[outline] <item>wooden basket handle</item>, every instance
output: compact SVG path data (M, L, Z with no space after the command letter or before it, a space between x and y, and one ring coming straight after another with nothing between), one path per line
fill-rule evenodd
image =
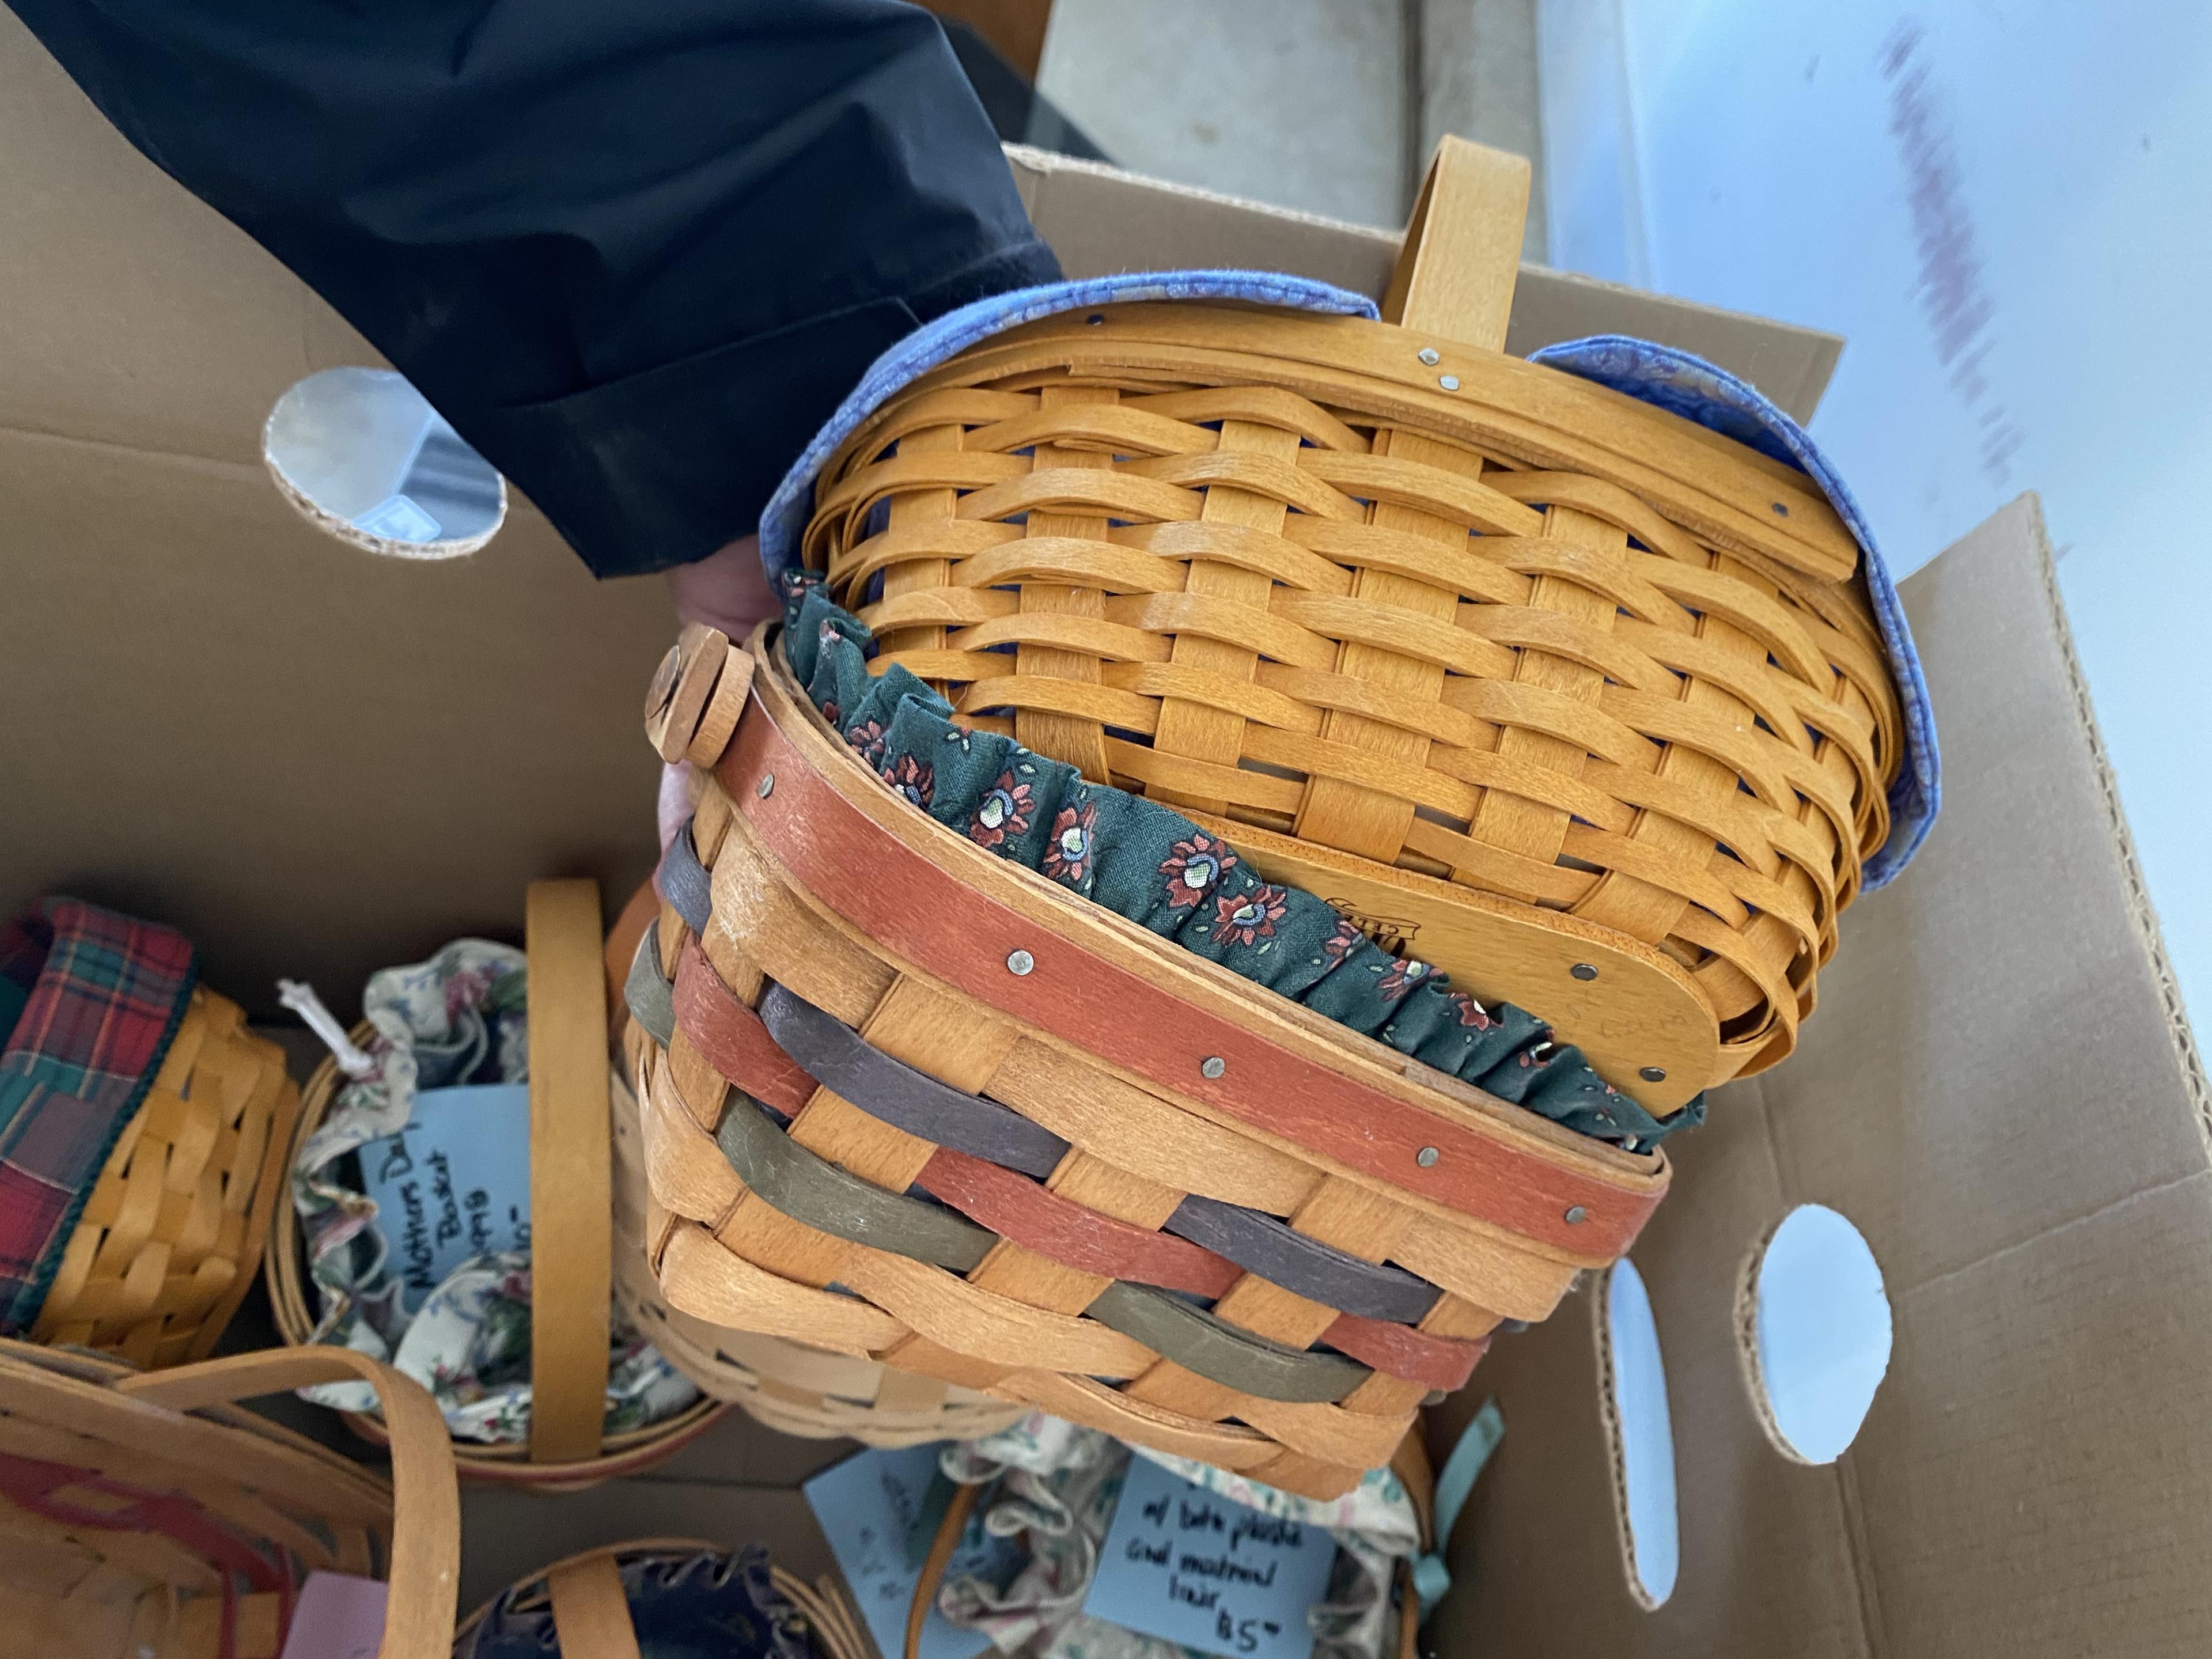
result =
M386 1616L378 1659L449 1659L453 1640L461 1534L457 1471L449 1433L438 1406L419 1383L362 1354L335 1346L302 1346L232 1356L118 1379L112 1386L118 1395L175 1411L190 1411L321 1383L359 1380L376 1389L390 1440L393 1510Z
M531 1116L532 1286L532 1407L529 1458L537 1464L577 1462L597 1457L602 1449L608 1372L612 1264L611 1182L606 988L603 978L599 895L594 881L579 879L534 882L528 890L526 916Z
M929 1608L934 1604L944 1575L985 1486L981 1484L960 1485L956 1489L921 1568L910 1605L904 1634L903 1659L918 1659L921 1638Z
M1527 159L1448 135L1438 144L1408 225L1403 246L1382 305L1382 319L1413 329L1495 350L1504 349L1524 234L1532 170Z

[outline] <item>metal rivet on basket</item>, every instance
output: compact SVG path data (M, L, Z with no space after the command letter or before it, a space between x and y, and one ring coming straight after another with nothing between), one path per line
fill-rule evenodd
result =
M1031 953L1025 950L1018 949L1011 953L1006 959L1006 964L1009 972L1018 976L1024 976L1031 973L1035 966L1035 960Z
M1424 348L1418 354L1419 362L1425 365L1432 367L1441 362L1440 353L1433 348Z
M1446 392L1455 392L1460 389L1461 383L1457 375L1445 374L1439 377L1438 384Z
M1086 325L1095 326L1102 325L1107 320L1103 313L1094 313L1086 318Z
M756 793L758 798L765 799L771 794L775 785L775 780L773 773L764 773L757 782Z
M1587 1209L1579 1204L1570 1207L1565 1212L1564 1219L1570 1225L1580 1225L1589 1218Z
M1433 1146L1426 1146L1420 1149L1417 1154L1415 1161L1419 1167L1425 1169L1434 1167L1439 1160L1440 1155L1438 1149Z
M1640 1069L1639 1075L1645 1081L1656 1084L1665 1081L1668 1074L1664 1068L1654 1066L1647 1066Z
M1572 966L1570 970L1572 977L1579 981L1587 981L1595 980L1598 975L1598 969L1595 965L1588 963L1578 963Z
M1218 1079L1224 1074L1226 1067L1225 1060L1218 1055L1203 1060L1200 1068L1202 1076L1208 1079Z
M1788 506L1784 502L1777 501L1771 504L1772 511L1778 516L1788 517L1790 513Z

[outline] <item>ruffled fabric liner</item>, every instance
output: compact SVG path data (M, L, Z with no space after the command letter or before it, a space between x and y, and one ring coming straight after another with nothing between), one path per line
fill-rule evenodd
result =
M901 665L871 674L874 641L866 627L826 597L818 574L787 570L780 577L786 604L785 653L814 705L897 794L973 841L1215 963L1419 1061L1588 1136L1638 1150L1704 1120L1704 1095L1662 1120L1600 1079L1574 1046L1559 1044L1541 1019L1510 1004L1482 1005L1426 964L1389 956L1317 896L1262 881L1229 846L1171 809L1117 788L1086 781L1071 766L1030 752L1011 738L956 724L948 702Z

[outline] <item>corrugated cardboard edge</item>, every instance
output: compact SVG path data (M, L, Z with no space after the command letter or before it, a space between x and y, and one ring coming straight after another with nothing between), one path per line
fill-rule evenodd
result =
M2116 776L2075 648L2069 620L2057 580L2056 563L2037 504L2035 509L2041 577L2063 667L2092 757L2100 799L2109 822L2113 852L2129 894L2130 913L2148 957L2179 1059L2208 1159L2212 1161L2212 1090L2143 874L2131 830L2127 823Z
M1123 270L1213 266L1287 271L1382 298L1402 239L1402 231L1363 226L1158 179L1019 145L1006 149L1024 206L1072 278ZM1839 358L1843 341L1836 335L1624 287L1578 274L1523 262L1520 267L1505 349L1523 357L1547 344L1613 331L1656 340L1709 359L1753 384L1802 424L1810 420Z
M2211 1444L2201 1405L2212 1364L2212 1157L2205 1134L2206 1079L2165 955L2060 606L2034 500L2016 501L1905 586L1959 781L1924 863L1850 914L1802 1053L1770 1075L1718 1093L1710 1125L1678 1145L1676 1188L1634 1252L1652 1299L1668 1377L1680 1496L1682 1568L1673 1598L1654 1613L1637 1607L1623 1568L1617 1476L1604 1429L1604 1363L1591 1320L1563 1318L1498 1342L1468 1392L1435 1413L1437 1448L1486 1393L1498 1397L1510 1429L1449 1553L1461 1583L1429 1628L1437 1654L1808 1655L1848 1659L1909 1654L2194 1651L2211 1622ZM1865 1233L1888 1282L1896 1330L1891 1368L1856 1443L1835 1465L1806 1466L1778 1449L1746 1359L1745 1273L1780 1219L1802 1201L1836 1206Z

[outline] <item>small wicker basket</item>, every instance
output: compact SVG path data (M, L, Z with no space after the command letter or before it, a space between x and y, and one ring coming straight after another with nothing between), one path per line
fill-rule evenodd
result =
M560 1659L635 1659L640 1650L620 1575L623 1567L645 1561L675 1566L721 1552L720 1547L699 1540L656 1539L635 1540L584 1551L516 1582L507 1595L541 1601L550 1608ZM810 1586L784 1569L770 1567L772 1588L796 1609L816 1659L872 1659L873 1650L844 1591L828 1577ZM457 1634L455 1652L468 1652L469 1638L499 1600L495 1598L463 1620Z
M530 890L527 928L532 1093L532 1404L530 1439L525 1443L453 1443L456 1462L464 1478L553 1492L578 1491L665 1462L713 1424L727 1407L708 1396L660 1423L609 1436L603 1431L613 1252L605 1054L606 1006L602 980L599 899L594 883L536 882ZM267 1275L276 1327L287 1344L307 1345L316 1327L297 1210L280 1205L267 1249ZM343 1081L334 1060L326 1059L310 1079L302 1102L293 1150L315 1132ZM385 1425L374 1416L349 1413L345 1421L366 1440L382 1443ZM364 1024L353 1035L365 1042L375 1034Z
M1111 784L1157 797L1228 838L1262 876L1321 894L1387 946L1426 960L1480 997L1538 1010L1613 1084L1663 1116L1704 1089L1790 1054L1866 859L1889 833L1885 788L1902 761L1902 715L1848 528L1807 476L1676 415L1501 352L1521 238L1527 164L1448 139L1418 210L1382 322L1146 301L1048 318L988 338L908 385L869 417L822 469L801 556L878 636L880 667L899 662L948 694L962 716Z
M0 1580L9 1587L0 1655L49 1659L274 1659L283 1644L294 1596L309 1571L387 1577L390 1600L379 1659L450 1659L459 1553L459 1515L452 1454L437 1407L416 1383L358 1354L332 1348L246 1354L143 1375L88 1356L0 1341L0 1390L6 1433L0 1452ZM376 1388L393 1430L392 1483L233 1402L305 1385L364 1379Z
M632 975L643 1150L651 1197L646 1244L663 1299L713 1326L756 1330L935 1376L1311 1496L1334 1497L1390 1457L1428 1394L1461 1384L1499 1320L1546 1317L1577 1275L1624 1252L1667 1186L1665 1160L1583 1138L1359 1036L990 853L893 795L805 701L765 629L749 655L713 635L689 640L673 678L708 682L675 746L714 772L659 874L666 908ZM1206 1313L1171 1293L1210 1297Z
M283 1182L283 1163L300 1105L300 1091L287 1074L282 1049L250 1032L238 1006L202 987L197 988L147 1095L102 1168L31 1333L33 1341L99 1350L145 1370L202 1359L211 1351L249 1286Z

